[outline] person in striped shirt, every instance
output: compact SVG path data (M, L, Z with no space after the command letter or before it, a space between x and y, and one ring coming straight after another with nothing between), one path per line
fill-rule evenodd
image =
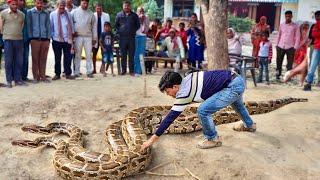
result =
M233 128L236 131L245 131L254 132L256 129L256 125L251 119L247 110L244 105L242 97L245 89L244 81L241 76L228 70L215 70L217 71L193 72L182 79L179 73L169 71L164 74L160 81L159 86L160 91L176 99L176 101L168 114L162 122L154 135L141 146L141 151L155 143L177 117L183 112L187 105L193 102L202 102L198 109L198 115L202 125L203 134L205 139L198 144L197 147L203 149L217 147L222 145L222 143L215 128L214 122L212 118L212 114L229 105L232 105L235 110L239 113L243 121L244 122Z

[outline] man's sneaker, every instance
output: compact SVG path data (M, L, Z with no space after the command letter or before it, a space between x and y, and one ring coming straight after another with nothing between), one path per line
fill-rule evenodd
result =
M218 147L222 146L222 143L219 136L215 137L217 138L211 140L205 139L199 143L198 142L197 148L203 149L207 149L211 148Z
M306 85L305 83L303 90L306 91L311 91L311 84L307 83Z
M87 78L93 78L94 77L92 73L88 74L87 73Z
M66 75L65 78L70 80L74 80L76 78L74 76L70 75Z
M243 123L240 123L240 124L233 127L233 130L236 131L242 131L255 132L256 130L256 123L253 123L251 127L250 128L246 127Z

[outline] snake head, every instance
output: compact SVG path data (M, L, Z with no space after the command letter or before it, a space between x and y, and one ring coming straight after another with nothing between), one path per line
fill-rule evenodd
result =
M28 126L24 126L20 129L22 129L22 131L33 133L48 134L51 132L46 128L41 126L35 125L30 125Z
M10 143L14 146L28 147L35 148L36 148L40 145L34 141L26 140L15 140Z

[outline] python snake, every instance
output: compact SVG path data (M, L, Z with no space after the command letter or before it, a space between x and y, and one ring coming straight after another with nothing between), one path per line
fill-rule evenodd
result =
M144 152L140 151L141 146L147 139L147 135L154 133L167 113L171 110L171 106L151 106L149 107L142 107L131 111L121 120L113 123L107 127L105 137L109 148L103 153L95 152L87 150L83 144L83 136L85 132L77 126L71 124L55 122L51 123L44 127L35 125L21 127L23 131L47 135L56 132L68 135L69 137L67 142L61 139L56 139L46 136L38 138L32 141L26 140L18 140L12 141L12 145L35 148L44 145L56 148L53 158L53 164L58 174L65 179L120 179L124 177L134 175L143 171L151 161L151 148L147 148ZM197 131L201 129L201 125L197 115L197 107L189 107L171 124L165 133L187 133ZM246 102L245 105L250 115L267 113L293 102L306 102L308 99L296 98L284 98L275 100L258 102L252 101ZM216 125L230 123L241 120L241 117L235 112L231 106L229 106L213 114L214 120Z

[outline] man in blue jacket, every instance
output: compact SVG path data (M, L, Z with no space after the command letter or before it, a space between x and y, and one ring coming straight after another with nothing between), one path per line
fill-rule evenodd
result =
M243 102L242 96L245 89L245 85L241 76L235 73L233 73L227 70L219 70L217 71L195 72L182 79L179 73L173 72L166 72L161 79L159 85L160 91L164 92L168 95L176 99L176 100L169 113L162 122L154 135L142 145L141 149L142 151L156 142L159 138L176 118L183 112L187 105L193 102L202 102L198 109L198 116L201 123L204 136L205 139L196 146L199 148L204 149L222 146L222 143L215 128L214 122L212 118L212 114L225 107L231 105L238 112L242 119L243 123L233 128L236 131L243 131L256 132L256 125L252 120Z
M134 64L135 42L135 38L136 32L140 27L140 23L138 15L132 11L131 10L131 5L129 1L124 1L123 4L123 11L119 12L116 17L115 28L116 28L116 32L119 37L119 43L121 54L121 59L122 73L120 74L125 75L127 72L127 55L129 55L129 71L131 75L134 75Z

